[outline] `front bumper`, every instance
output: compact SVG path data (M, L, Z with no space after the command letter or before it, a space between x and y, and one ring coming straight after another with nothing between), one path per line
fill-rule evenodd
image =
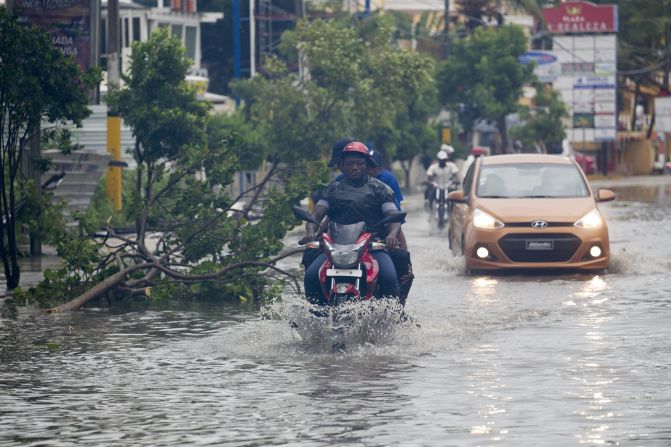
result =
M570 226L535 229L523 227L505 227L495 230L485 230L469 227L464 236L464 254L467 268L478 270L535 269L564 269L597 270L608 268L610 253L607 227L605 223L601 228L589 230ZM485 247L490 254L485 260L477 256L476 251L481 247ZM590 256L590 249L596 245L602 250L599 257Z

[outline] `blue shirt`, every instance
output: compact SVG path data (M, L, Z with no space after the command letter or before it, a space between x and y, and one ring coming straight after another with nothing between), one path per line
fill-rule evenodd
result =
M394 201L398 210L401 211L401 206L400 202L404 200L400 187L394 175L389 171L383 169L377 177L377 179L381 181L387 185L393 190L394 194ZM337 181L344 179L344 174L339 174L336 178Z

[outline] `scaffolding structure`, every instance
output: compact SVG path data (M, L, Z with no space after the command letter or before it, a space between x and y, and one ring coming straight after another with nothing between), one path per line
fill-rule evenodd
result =
M291 28L298 18L296 14L273 4L273 0L250 0L255 2L256 6L254 15L257 31L256 36L258 44L257 57L257 63L262 64L265 57L269 56L275 53L280 43L281 35L286 29ZM300 3L304 3L299 1L293 4Z

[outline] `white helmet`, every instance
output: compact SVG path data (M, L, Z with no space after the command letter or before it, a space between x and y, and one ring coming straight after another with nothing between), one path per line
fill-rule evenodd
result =
M442 144L440 150L442 152L444 152L449 155L454 153L455 151L455 149L450 145L446 144Z
M438 152L437 155L438 160L444 160L448 159L448 155L444 150L443 152L442 150Z

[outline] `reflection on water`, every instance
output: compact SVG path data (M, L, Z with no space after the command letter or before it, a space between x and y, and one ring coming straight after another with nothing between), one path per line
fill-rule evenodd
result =
M609 221L614 263L608 275L537 275L465 276L460 259L450 257L446 240L429 235L425 215L410 215L406 234L413 248L416 283L408 302L409 321L399 321L399 312L385 303L355 308L342 333L335 321L316 318L302 299L293 295L251 310L218 305L155 307L130 311L97 309L50 317L28 309L4 310L0 315L0 445L335 445L521 446L612 445L668 446L670 437L671 385L669 339L671 335L671 294L668 225L671 209L656 200L602 205ZM334 349L333 337L342 335L344 342Z

